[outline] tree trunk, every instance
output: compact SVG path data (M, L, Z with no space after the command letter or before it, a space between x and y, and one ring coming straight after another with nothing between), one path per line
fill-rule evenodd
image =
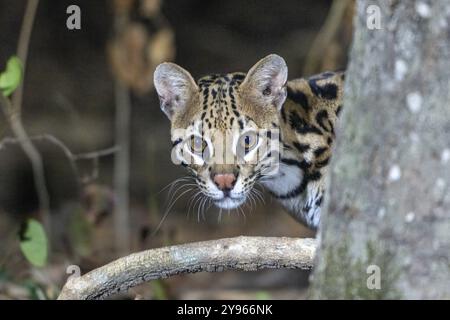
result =
M360 0L357 5L354 40L346 81L344 108L332 165L327 207L319 234L320 246L310 294L312 298L413 299L450 298L450 56L450 1L416 0L376 1ZM381 10L381 29L370 30L371 18L376 6ZM378 270L381 282L377 284Z

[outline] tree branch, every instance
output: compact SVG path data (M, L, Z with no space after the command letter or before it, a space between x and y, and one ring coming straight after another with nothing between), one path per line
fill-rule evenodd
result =
M64 142L52 135L48 134L41 134L39 135L31 136L28 138L32 141L47 141L52 144L61 149L61 150L68 159L73 172L79 184L83 183L87 183L92 180L97 178L98 166L99 158L115 154L120 148L116 146L100 150L93 151L85 153L74 154ZM90 160L94 161L93 173L89 176L85 178L80 178L77 162L80 160ZM13 144L19 144L22 142L18 138L10 137L4 137L0 142L0 151L5 148L6 145Z
M3 111L10 127L13 133L19 142L21 147L31 163L32 167L35 187L39 200L40 212L44 226L48 234L51 234L49 197L47 189L43 162L40 154L30 139L23 125L20 114L17 110L17 107L12 105L9 99L7 98L0 92L0 107Z
M39 0L28 0L27 3L21 28L17 49L17 55L22 63L23 71L23 75L25 73L27 62L29 44L34 22L39 2ZM24 82L23 80L13 94L12 103L19 114L20 115L22 107L23 90Z
M220 272L226 270L254 271L267 268L277 269L282 268L303 269L307 270L312 269L316 246L316 239L301 239L281 237L242 237L222 239L178 245L144 251L126 256L94 270L80 277L70 276L57 299L64 300L78 300L101 299L118 292L123 291L147 281L185 273L192 273L204 271L209 272Z
M116 80L115 93L116 115L115 114L116 122L116 143L120 148L116 156L114 163L114 187L117 198L114 214L115 246L116 250L121 254L129 252L130 248L130 224L129 201L130 158L130 119L131 107L130 94L128 88L118 80Z
M35 188L38 196L41 214L44 226L48 234L51 234L49 197L46 185L44 167L41 156L30 139L23 125L21 115L22 113L23 79L13 94L12 102L0 92L0 108L2 108L13 133L20 142L21 147L31 163L33 172ZM25 11L24 17L22 23L20 35L18 42L17 55L22 64L24 78L25 74L30 39L37 10L39 0L28 0Z

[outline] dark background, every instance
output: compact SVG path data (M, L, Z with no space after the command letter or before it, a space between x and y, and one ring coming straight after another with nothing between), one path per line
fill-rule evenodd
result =
M24 87L23 120L30 135L48 133L63 141L75 154L114 146L114 77L107 58L106 47L113 34L112 1L59 1L41 0L32 33ZM80 190L69 163L59 148L47 142L36 142L43 156L51 201L52 219L57 232L52 236L53 248L48 266L38 270L30 267L18 250L16 231L25 217L38 216L38 206L30 163L17 145L0 150L0 298L30 298L30 292L24 284L29 282L50 298L65 280L65 264L79 264L84 272L117 257L114 247L109 196L114 197L112 182L113 155L100 159L98 178ZM331 1L305 0L264 1L250 0L205 1L199 0L182 1L166 0L162 6L162 12L175 34L176 62L188 70L197 78L205 74L248 70L256 62L269 53L277 53L286 59L290 79L304 76L306 57L329 13ZM206 214L206 220L198 222L196 214L186 217L186 205L189 197L179 200L156 235L151 236L165 209L167 191L158 193L168 183L185 174L184 170L173 165L170 160L169 122L160 109L154 89L143 95L132 94L130 190L131 202L131 223L133 251L164 245L242 235L279 236L309 236L314 235L298 224L266 196L266 205L260 205L245 217L235 212L218 223L216 210L212 207ZM258 272L184 275L142 286L131 292L130 297L139 293L143 298L244 298L248 297L301 298L307 277L306 272L277 270ZM0 0L0 70L15 51L26 1ZM340 30L332 45L339 47L342 53L329 62L327 49L320 53L320 68L345 69L351 14L345 24L337 26ZM87 189L108 203L95 223L86 218L90 203L86 199ZM82 30L66 29L66 7L72 4L80 5L82 15ZM0 118L0 139L12 135L2 114ZM79 164L82 176L92 170L92 162L82 160Z

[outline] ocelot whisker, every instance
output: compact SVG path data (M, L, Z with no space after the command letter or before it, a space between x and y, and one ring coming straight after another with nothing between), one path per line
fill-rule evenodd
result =
M195 206L195 204L193 207L194 202L199 196L199 195L203 194L202 193L201 189L200 191L197 191L191 198L188 203L188 207L187 218L189 219L191 209L196 207Z
M152 234L153 237L159 230L165 220L170 212L170 211L178 199L182 197L183 195L192 190L192 188L189 189L184 191L171 203L171 204L166 210L162 217L160 222L155 230Z

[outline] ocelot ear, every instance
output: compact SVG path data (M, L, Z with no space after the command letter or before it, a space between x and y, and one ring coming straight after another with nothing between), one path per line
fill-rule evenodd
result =
M173 63L166 63L168 62L158 65L154 73L154 84L160 100L160 107L170 120L172 120L174 115L179 112L185 110L188 103L198 89L196 84L190 73L181 67Z
M286 89L285 85L287 80L288 70L287 66L283 58L275 54L271 54L262 59L253 66L249 71L241 86L243 92L251 98L252 102L258 105L269 106L273 106L279 110L282 106L286 98Z

